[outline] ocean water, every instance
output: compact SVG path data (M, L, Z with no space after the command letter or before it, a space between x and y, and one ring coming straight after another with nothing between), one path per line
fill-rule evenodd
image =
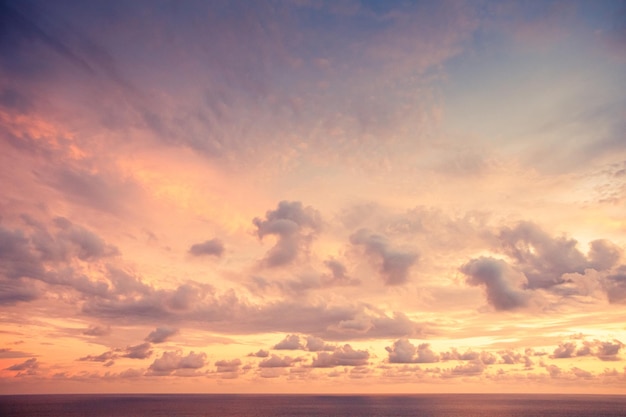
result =
M35 417L188 417L329 417L333 416L354 417L517 417L524 416L553 417L626 417L626 396L552 395L479 395L464 394L420 395L157 395L130 394L126 395L44 395L0 396L0 417L28 416Z

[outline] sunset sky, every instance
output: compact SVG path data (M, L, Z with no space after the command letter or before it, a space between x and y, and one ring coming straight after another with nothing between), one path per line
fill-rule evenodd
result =
M551 392L626 393L626 3L622 1L213 1L0 1L0 393L126 392L293 393Z

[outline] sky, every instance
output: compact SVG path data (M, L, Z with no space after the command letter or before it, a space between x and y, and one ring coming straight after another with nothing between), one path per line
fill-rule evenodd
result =
M626 3L622 1L212 1L65 1L1 0L0 13L0 393L148 392L241 393L363 393L536 392L614 394L626 392Z

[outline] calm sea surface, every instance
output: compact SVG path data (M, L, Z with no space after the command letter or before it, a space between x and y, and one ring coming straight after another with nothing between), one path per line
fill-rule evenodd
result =
M517 416L584 417L626 417L626 396L544 395L315 395L39 395L29 396L0 396L0 417L22 416L45 417L98 417L102 416L123 417L146 417L175 416L198 417L202 416L237 417L284 417L288 416L315 417L339 416L350 417L513 417Z

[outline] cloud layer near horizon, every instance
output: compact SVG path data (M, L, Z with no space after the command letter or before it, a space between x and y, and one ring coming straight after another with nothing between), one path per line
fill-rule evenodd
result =
M3 191L0 197L0 386L3 392L109 391L122 382L142 391L185 390L242 392L401 391L473 391L480 389L621 392L626 384L624 305L626 301L626 225L625 66L623 6L616 2L521 3L515 2L216 2L20 2L0 1L0 179Z

